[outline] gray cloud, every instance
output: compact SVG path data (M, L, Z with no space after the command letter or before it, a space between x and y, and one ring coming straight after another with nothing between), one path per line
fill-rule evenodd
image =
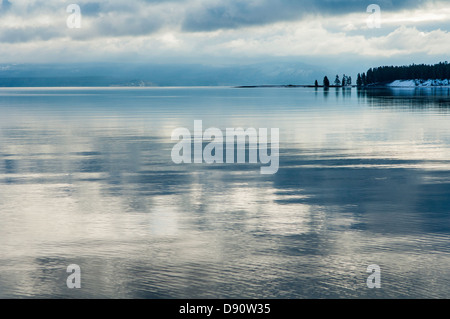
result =
M10 2L3 0L2 23L0 27L0 53L4 62L65 60L92 61L105 58L110 61L145 61L149 60L209 62L219 63L233 59L239 63L243 59L254 61L268 57L300 57L327 56L325 64L329 63L329 56L333 55L333 62L342 64L349 59L348 54L379 59L398 55L419 54L423 58L430 56L443 55L448 51L450 34L441 31L448 26L450 12L443 1L373 0L364 1L310 0L237 0L233 1L217 0L138 0L126 2L118 0L77 0L83 15L81 29L70 29L65 25L68 14L65 7L73 1L63 2L56 0L12 0L6 12L4 4ZM377 1L383 10L383 28L375 30L366 29L367 5ZM219 29L224 31L208 34L200 33ZM405 8L410 10L396 14L390 14ZM284 21L289 23L276 25L270 24ZM249 31L246 26L256 26ZM420 5L427 5L416 11ZM409 18L419 18L417 22Z
M54 28L50 27L38 27L34 28L11 28L0 31L0 43L15 43L28 42L37 40L44 41L49 40L60 35L58 31Z
M275 22L300 19L305 16L310 14L331 15L339 15L357 12L365 13L368 5L376 3L384 10L389 11L395 11L407 8L412 8L417 7L427 2L426 0L401 0L397 1L385 0L380 0L376 1L372 0L348 0L344 1L340 0L307 0L303 1L289 0L264 0L256 2L243 0L233 1L228 1L223 0L213 3L203 2L199 5L188 10L183 25L183 29L187 31L211 31L224 28L236 28L244 26L261 25Z
M7 0L3 0L3 5L0 12L9 15L11 22L16 16L18 23L0 26L0 43L13 43L30 42L36 40L47 40L67 37L77 40L84 40L102 37L136 36L150 34L171 23L170 16L164 12L166 2L160 1L137 1L126 3L118 1L100 1L96 2L76 1L80 6L82 17L82 28L73 30L66 27L66 20L69 15L65 9L69 2L63 4L59 1L45 1L39 0L27 2L16 2L11 5ZM37 19L44 16L48 22L43 23ZM25 25L22 21L26 21Z
M214 1L208 0L197 1L193 0L139 0L127 2L114 0L110 1L101 0L94 2L83 0L76 1L80 6L84 21L89 21L89 30L79 30L75 33L68 31L65 25L65 7L68 3L63 4L59 1L53 0L46 1L40 0L26 2L2 0L1 13L16 16L20 18L36 18L40 15L44 14L55 17L51 21L53 28L33 25L25 26L19 25L0 28L0 42L13 43L38 39L42 40L61 37L69 37L80 40L105 36L134 36L151 34L165 27L177 29L181 26L182 30L191 32L212 31L219 29L236 29L242 27L263 25L274 22L298 20L309 14L330 15L341 15L356 12L364 14L368 4L375 2L381 6L382 10L391 11L416 7L432 0L400 0L396 1L386 0L343 0L262 0L258 1L238 0L233 1L221 0Z

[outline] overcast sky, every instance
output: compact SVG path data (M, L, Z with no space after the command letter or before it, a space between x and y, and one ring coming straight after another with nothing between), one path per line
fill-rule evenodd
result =
M450 51L450 1L415 0L384 0L374 1L349 0L343 1L331 0L169 0L87 1L83 0L3 0L0 12L0 63L106 62L185 63L201 63L215 65L292 60L337 69L336 65L351 66L358 62L365 65L431 63L447 60L447 56ZM82 13L81 28L70 29L65 22L70 14L65 11L70 3L79 4ZM381 28L369 28L367 20L372 14L365 11L371 3L381 6Z

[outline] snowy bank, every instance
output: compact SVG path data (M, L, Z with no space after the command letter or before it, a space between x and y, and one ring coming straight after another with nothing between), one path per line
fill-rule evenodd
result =
M444 80L431 80L433 79L425 80L419 80L415 79L417 80L397 80L391 83L387 84L387 86L392 87L437 87L448 86L450 85L450 81L446 79Z

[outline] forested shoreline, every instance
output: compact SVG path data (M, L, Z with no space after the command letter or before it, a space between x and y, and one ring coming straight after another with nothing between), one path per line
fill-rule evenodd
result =
M386 85L396 81L405 81L414 80L417 84L421 81L434 80L444 81L445 80L450 80L450 64L446 61L434 65L420 64L415 64L400 66L384 66L372 68L362 73L358 73L356 81L356 86L359 87ZM324 78L321 86L326 87L349 87L353 86L351 76L347 76L344 74L341 79L337 74L333 83L332 84L326 75ZM318 87L320 85L316 79L314 86Z

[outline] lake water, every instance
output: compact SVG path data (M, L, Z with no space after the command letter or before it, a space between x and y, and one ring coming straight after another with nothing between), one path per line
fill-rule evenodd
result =
M0 298L387 298L450 298L450 92L448 88L368 91L303 88L126 88L20 89L2 88L0 92ZM171 132L179 126L193 130L194 120L203 120L203 128L280 128L280 167L275 175L261 175L259 164L173 164ZM373 263L381 267L381 288L368 289L366 268ZM66 283L70 263L81 267L81 289L69 289Z

